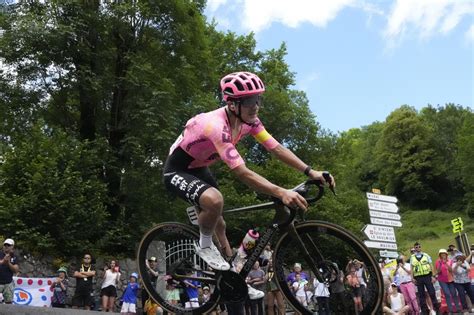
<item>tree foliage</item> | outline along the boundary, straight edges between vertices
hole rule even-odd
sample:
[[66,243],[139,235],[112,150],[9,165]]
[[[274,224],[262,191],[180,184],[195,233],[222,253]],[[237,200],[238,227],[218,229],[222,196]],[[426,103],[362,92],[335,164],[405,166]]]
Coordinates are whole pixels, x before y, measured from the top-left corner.
[[[185,219],[185,203],[168,195],[161,181],[162,168],[170,146],[190,116],[220,107],[219,78],[230,71],[255,71],[264,81],[267,89],[260,115],[266,127],[274,137],[315,168],[332,170],[338,180],[339,198],[327,198],[309,216],[337,221],[356,232],[368,218],[363,192],[375,187],[398,196],[402,203],[410,207],[424,206],[437,209],[456,208],[473,213],[474,205],[472,174],[473,110],[452,104],[436,108],[429,106],[418,112],[409,106],[402,106],[390,114],[387,120],[337,135],[322,129],[310,109],[306,94],[293,88],[296,76],[285,61],[286,45],[266,51],[258,51],[254,34],[241,35],[217,31],[215,23],[207,24],[203,15],[204,1],[131,1],[45,2],[29,1],[16,3],[0,13],[0,59],[4,65],[0,72],[0,202],[1,234],[14,236],[26,247],[46,253],[72,255],[85,248],[107,253],[132,255],[137,243],[144,231],[156,222]],[[278,162],[249,136],[238,146],[249,167],[281,186],[290,187],[304,180],[304,176]],[[230,174],[223,163],[213,167],[228,207],[252,204],[266,199],[247,188]],[[264,222],[272,214],[263,212],[229,219],[229,226],[235,226],[234,242],[249,226],[249,222]]]

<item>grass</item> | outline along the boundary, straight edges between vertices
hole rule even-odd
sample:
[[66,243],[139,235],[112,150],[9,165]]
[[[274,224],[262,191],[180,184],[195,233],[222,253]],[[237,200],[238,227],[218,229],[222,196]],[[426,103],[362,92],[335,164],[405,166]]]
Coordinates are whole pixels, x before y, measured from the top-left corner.
[[455,236],[459,235],[452,232],[452,228],[451,220],[460,216],[464,224],[463,231],[468,234],[469,243],[474,243],[474,220],[468,218],[465,214],[453,212],[447,212],[424,210],[418,211],[409,211],[401,214],[403,227],[395,229],[396,233],[398,247],[398,251],[405,254],[409,254],[409,250],[417,240],[422,246],[422,250],[430,255],[433,259],[437,258],[439,248],[447,249],[448,245],[452,244],[456,245]]

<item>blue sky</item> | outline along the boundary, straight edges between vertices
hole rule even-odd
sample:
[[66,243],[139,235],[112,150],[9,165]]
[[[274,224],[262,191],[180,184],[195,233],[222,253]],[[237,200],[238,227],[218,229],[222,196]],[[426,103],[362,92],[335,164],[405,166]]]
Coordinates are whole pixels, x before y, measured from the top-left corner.
[[220,31],[229,30],[238,34],[255,33],[258,50],[266,50],[279,47],[283,41],[287,44],[288,53],[286,60],[296,77],[295,89],[306,91],[312,111],[323,128],[336,132],[364,126],[376,121],[383,121],[395,109],[404,104],[420,109],[428,104],[441,105],[450,102],[473,108],[474,92],[474,0],[408,0],[386,1],[336,0],[209,0],[205,13],[209,21],[216,19]]

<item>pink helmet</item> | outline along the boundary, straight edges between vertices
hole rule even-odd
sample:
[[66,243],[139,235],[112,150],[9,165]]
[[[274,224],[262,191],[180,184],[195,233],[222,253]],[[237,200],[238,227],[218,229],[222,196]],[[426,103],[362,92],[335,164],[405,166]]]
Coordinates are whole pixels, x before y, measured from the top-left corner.
[[221,89],[223,94],[224,101],[227,101],[228,97],[238,98],[256,94],[260,94],[265,91],[265,87],[261,79],[256,75],[252,73],[248,72],[236,72],[227,75],[222,78],[220,82]]

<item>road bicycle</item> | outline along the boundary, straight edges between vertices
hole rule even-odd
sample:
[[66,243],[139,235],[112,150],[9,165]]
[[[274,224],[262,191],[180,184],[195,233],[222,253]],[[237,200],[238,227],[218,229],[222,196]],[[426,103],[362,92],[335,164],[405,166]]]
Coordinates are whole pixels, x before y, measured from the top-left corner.
[[[160,223],[146,233],[139,244],[137,257],[139,271],[145,289],[154,300],[169,312],[180,314],[203,314],[211,312],[220,304],[233,303],[240,303],[248,297],[248,288],[245,280],[268,243],[273,245],[272,261],[277,285],[292,308],[303,315],[314,314],[315,304],[302,302],[295,295],[292,289],[292,283],[288,282],[295,262],[299,262],[310,277],[305,294],[313,295],[312,279],[316,279],[327,287],[331,293],[329,299],[333,311],[349,314],[380,314],[384,291],[383,281],[379,265],[366,246],[352,233],[333,223],[314,220],[305,220],[303,211],[283,206],[281,201],[276,200],[271,202],[224,211],[224,216],[245,212],[272,208],[276,210],[273,219],[260,237],[238,273],[231,271],[212,271],[203,260],[195,254],[193,243],[199,240],[199,232],[196,226],[173,222]],[[353,299],[354,294],[361,291],[358,287],[350,287],[346,281],[341,281],[354,265],[353,262],[362,263],[366,286],[362,293],[363,309],[356,311]],[[325,191],[320,181],[309,180],[293,188],[311,204],[320,199]],[[208,301],[201,301],[192,308],[182,301],[186,300],[186,290],[189,283],[210,287],[211,295]],[[147,257],[157,257],[159,275],[158,279],[153,280],[147,270]],[[179,290],[181,299],[172,301],[168,300],[170,289]],[[197,224],[197,216],[193,207],[187,209],[191,223]],[[234,257],[228,260],[232,264]],[[338,282],[340,290],[336,290]],[[325,176],[330,176],[326,171]]]

